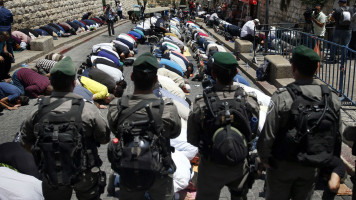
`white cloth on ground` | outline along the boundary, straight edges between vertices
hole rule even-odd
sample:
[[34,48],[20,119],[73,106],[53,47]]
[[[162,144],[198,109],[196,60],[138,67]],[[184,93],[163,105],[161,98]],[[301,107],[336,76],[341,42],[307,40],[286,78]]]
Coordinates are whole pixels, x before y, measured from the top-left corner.
[[177,192],[184,189],[188,186],[191,179],[191,165],[188,159],[179,151],[174,151],[176,152],[172,153],[172,158],[175,163],[177,168],[176,169],[175,173],[173,175],[174,192]]

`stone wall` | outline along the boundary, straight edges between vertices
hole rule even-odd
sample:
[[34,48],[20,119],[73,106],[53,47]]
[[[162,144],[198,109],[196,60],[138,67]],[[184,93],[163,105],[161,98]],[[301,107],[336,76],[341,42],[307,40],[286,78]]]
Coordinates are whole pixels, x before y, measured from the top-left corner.
[[[84,14],[88,12],[92,12],[98,16],[103,14],[102,1],[100,0],[10,0],[5,3],[5,7],[9,9],[13,13],[14,17],[13,28],[32,28],[44,25],[53,22],[63,22],[69,20],[80,19]],[[133,4],[136,4],[136,0],[126,0],[122,1],[123,7],[123,14],[127,16],[127,10],[133,8]],[[106,3],[110,3],[114,8],[115,4],[114,0],[106,0]]]
[[[295,23],[304,22],[304,19],[303,14],[306,10],[308,6],[301,3],[303,2],[299,0],[290,0],[290,3],[286,10],[281,11],[281,2],[284,0],[269,0],[269,23],[271,24],[275,23],[288,22]],[[332,12],[333,8],[337,8],[338,6],[338,0],[329,0],[324,6],[323,10],[324,14],[328,15]],[[265,4],[267,0],[259,0],[260,4],[261,4],[260,15],[261,23],[265,23]],[[348,2],[350,6],[354,5],[355,1],[356,0],[349,0]],[[287,2],[287,0],[283,1]]]

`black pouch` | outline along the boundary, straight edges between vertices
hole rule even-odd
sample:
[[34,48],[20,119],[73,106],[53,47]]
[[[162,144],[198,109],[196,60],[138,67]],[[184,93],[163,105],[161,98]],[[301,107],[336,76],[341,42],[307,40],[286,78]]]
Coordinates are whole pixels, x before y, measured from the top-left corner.
[[100,194],[104,193],[104,190],[106,186],[106,173],[103,171],[99,171],[98,184],[99,188],[99,192]]

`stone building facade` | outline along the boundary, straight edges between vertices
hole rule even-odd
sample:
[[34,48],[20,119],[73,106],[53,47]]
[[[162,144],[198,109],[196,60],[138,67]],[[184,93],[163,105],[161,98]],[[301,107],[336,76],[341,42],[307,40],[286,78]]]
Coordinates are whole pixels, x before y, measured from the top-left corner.
[[[5,2],[5,7],[9,9],[13,13],[14,17],[13,28],[33,28],[47,24],[53,22],[63,22],[69,20],[81,19],[84,14],[88,12],[92,12],[98,16],[103,14],[102,0],[11,0]],[[133,8],[133,5],[138,2],[135,0],[120,0],[123,5],[123,14],[127,16],[127,11]],[[113,0],[106,0],[106,3],[110,3],[114,7],[116,2]]]
[[[281,6],[282,2],[288,2],[288,0],[269,0],[269,22],[270,24],[284,22],[288,22],[295,23],[304,22],[304,19],[303,14],[307,9],[308,5],[303,4],[301,0],[289,0],[289,5],[287,5],[286,9],[282,9]],[[338,7],[338,0],[328,0],[326,4],[324,5],[323,12],[327,15],[331,13],[333,9],[334,8]],[[259,0],[260,5],[260,15],[261,23],[265,23],[265,5],[267,0]],[[355,2],[355,0],[350,0],[348,1],[349,5],[353,6]]]

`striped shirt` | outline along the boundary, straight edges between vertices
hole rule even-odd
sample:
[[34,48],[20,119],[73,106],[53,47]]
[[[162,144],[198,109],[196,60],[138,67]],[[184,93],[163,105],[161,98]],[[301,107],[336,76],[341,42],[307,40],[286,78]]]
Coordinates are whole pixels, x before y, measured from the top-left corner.
[[30,96],[31,97],[37,98],[37,97],[45,92],[50,83],[49,79],[45,76],[39,74],[31,69],[26,68],[22,68],[17,71],[17,76],[20,81],[24,87],[25,89],[26,94]]

